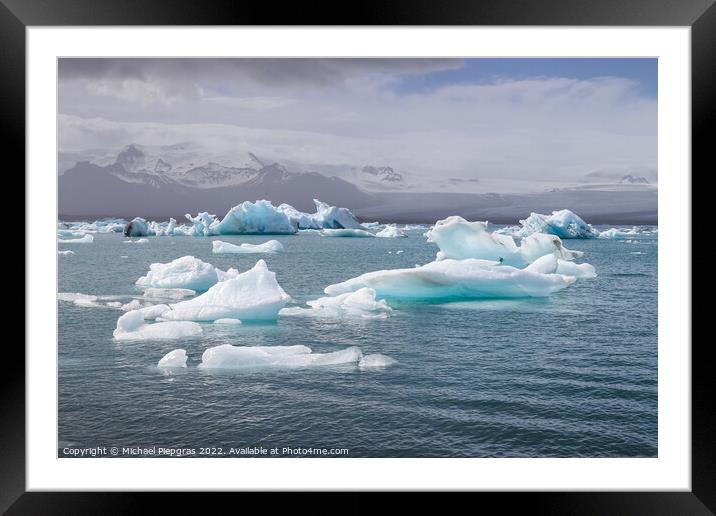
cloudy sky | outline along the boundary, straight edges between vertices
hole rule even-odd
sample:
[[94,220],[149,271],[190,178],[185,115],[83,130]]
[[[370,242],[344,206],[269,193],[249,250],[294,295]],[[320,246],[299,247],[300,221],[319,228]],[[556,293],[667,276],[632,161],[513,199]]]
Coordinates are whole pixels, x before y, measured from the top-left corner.
[[221,152],[252,152],[264,158],[314,165],[384,165],[425,178],[440,176],[477,178],[485,184],[539,180],[569,183],[592,171],[626,171],[657,167],[657,61],[653,59],[60,59],[59,64],[59,138],[61,151],[119,148],[130,143],[153,145],[192,141]]

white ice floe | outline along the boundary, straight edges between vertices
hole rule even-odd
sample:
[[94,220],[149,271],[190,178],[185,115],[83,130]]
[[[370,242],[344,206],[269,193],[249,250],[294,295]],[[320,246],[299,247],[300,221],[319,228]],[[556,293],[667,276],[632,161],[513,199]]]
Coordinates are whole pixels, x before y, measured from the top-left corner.
[[346,317],[369,318],[387,318],[393,310],[385,300],[376,300],[376,293],[374,289],[368,288],[361,288],[354,292],[345,293],[334,297],[324,297],[306,302],[310,308],[293,307],[281,309],[280,315],[299,316],[331,317],[335,318]]
[[137,240],[125,240],[124,243],[128,243],[133,244],[131,243],[138,244],[145,244],[149,242],[149,240],[145,238],[140,238]]
[[150,298],[179,300],[196,295],[196,291],[191,289],[181,288],[148,288],[144,290],[144,297]]
[[578,279],[583,279],[594,278],[597,276],[595,268],[590,264],[586,263],[580,264],[576,264],[572,262],[559,259],[555,256],[551,255],[545,255],[536,260],[524,269],[524,270],[546,274],[560,274],[569,276],[573,276]]
[[128,223],[124,229],[124,235],[128,237],[144,237],[150,235],[150,229],[149,224],[146,219],[140,217],[136,217]]
[[439,221],[426,233],[427,241],[437,244],[440,250],[437,255],[437,260],[447,259],[455,259],[459,260],[471,258],[498,261],[502,260],[504,264],[522,267],[547,254],[553,255],[564,260],[571,260],[582,255],[580,251],[572,251],[565,248],[558,236],[536,233],[523,238],[519,246],[511,236],[487,231],[487,222],[470,222],[458,216],[452,216]]
[[533,212],[526,220],[520,220],[521,227],[516,231],[515,235],[521,237],[525,237],[535,233],[543,233],[555,235],[563,239],[596,238],[599,236],[599,231],[594,228],[573,212],[567,209],[557,211],[553,211],[551,215],[538,214]]
[[242,321],[238,319],[234,318],[222,318],[214,321],[214,324],[225,325],[241,325]]
[[320,232],[321,236],[332,237],[375,237],[375,235],[368,231],[360,229],[322,229]]
[[[86,233],[100,233],[123,232],[128,221],[120,218],[108,218],[89,222],[82,221],[76,222],[71,222],[63,221],[58,223],[58,236],[66,237],[71,236],[80,236]],[[73,235],[70,233],[80,233],[79,235],[75,234]]]
[[58,239],[59,244],[86,244],[91,243],[95,240],[92,234],[86,234],[80,238],[68,239]]
[[555,273],[549,274],[519,269],[506,265],[500,265],[493,261],[474,259],[456,260],[446,259],[409,269],[382,270],[368,273],[325,288],[325,293],[334,296],[358,290],[365,287],[373,288],[380,297],[418,299],[508,298],[525,297],[544,297],[564,288],[576,281],[575,277]]
[[330,353],[313,353],[310,347],[299,345],[292,346],[254,347],[243,347],[224,344],[206,350],[202,356],[202,362],[198,367],[208,369],[232,369],[269,367],[288,368],[351,364],[357,364],[363,356],[359,347],[350,347],[343,350]]
[[192,256],[185,256],[166,263],[151,263],[149,272],[136,281],[137,285],[144,288],[181,289],[188,289],[196,291],[205,291],[218,282],[234,277],[239,273],[236,269],[230,269],[225,272],[217,269],[212,265]]
[[268,270],[265,260],[259,260],[253,268],[232,278],[220,282],[213,286],[206,292],[192,299],[171,305],[172,309],[160,315],[163,320],[181,320],[212,321],[224,318],[235,318],[244,321],[271,321],[276,320],[278,312],[290,300],[290,296],[282,289],[276,280],[275,273]]
[[609,239],[616,240],[631,239],[642,235],[645,236],[649,236],[657,234],[658,230],[646,227],[634,226],[630,228],[613,228],[603,231],[599,234],[599,239]]
[[172,339],[199,336],[203,333],[200,325],[194,322],[186,321],[180,321],[162,322],[150,324],[145,323],[145,317],[141,310],[134,310],[126,313],[119,318],[117,322],[117,326],[113,333],[115,340],[145,340]]
[[262,253],[271,254],[276,254],[285,251],[283,246],[278,240],[270,240],[261,244],[254,244],[244,243],[237,245],[226,242],[216,240],[212,242],[212,252],[216,254],[232,253],[239,254],[258,254]]
[[176,349],[171,351],[162,357],[158,362],[157,367],[162,368],[187,368],[187,359],[186,350],[182,349]]
[[370,369],[380,369],[396,364],[398,361],[386,355],[380,354],[369,354],[371,355],[366,355],[359,361],[358,366],[361,370]]
[[387,225],[385,228],[375,234],[376,237],[385,238],[391,238],[408,237],[402,230],[398,229],[396,225]]
[[58,251],[58,255],[68,256],[76,254],[71,250],[65,250],[63,251]]

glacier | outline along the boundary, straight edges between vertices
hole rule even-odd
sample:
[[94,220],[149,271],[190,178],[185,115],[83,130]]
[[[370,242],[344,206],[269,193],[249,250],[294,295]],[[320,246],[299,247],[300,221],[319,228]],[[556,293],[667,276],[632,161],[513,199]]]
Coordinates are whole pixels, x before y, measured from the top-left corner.
[[177,320],[214,321],[218,319],[233,318],[243,321],[275,321],[279,312],[290,299],[289,295],[282,289],[276,280],[275,273],[269,270],[264,260],[259,260],[252,269],[215,284],[204,293],[192,299],[170,305],[171,309],[161,314],[161,320]]
[[305,303],[311,308],[294,307],[284,308],[279,312],[279,316],[307,316],[340,318],[345,317],[355,317],[368,319],[379,318],[387,318],[393,310],[385,300],[376,300],[376,290],[369,288],[362,288],[352,292],[345,293],[334,297],[324,297]]
[[223,254],[227,253],[244,254],[260,253],[275,254],[283,252],[285,247],[277,240],[270,240],[261,244],[254,244],[244,243],[237,245],[226,242],[216,240],[212,242],[212,252],[216,254]]
[[381,238],[393,238],[408,237],[402,230],[398,229],[396,225],[387,225],[385,228],[377,232],[374,236]]
[[198,367],[205,369],[233,369],[270,367],[289,368],[323,366],[347,364],[356,364],[364,357],[359,347],[350,347],[343,350],[327,353],[313,353],[312,349],[304,345],[282,346],[257,346],[247,347],[224,344],[204,350],[201,362]]
[[176,349],[171,351],[162,357],[158,362],[157,367],[162,368],[187,368],[187,359],[186,350],[182,349]]
[[452,259],[444,259],[413,268],[383,270],[367,273],[340,283],[330,285],[323,290],[329,296],[335,296],[367,287],[375,290],[377,296],[392,298],[422,299],[508,298],[525,297],[545,297],[568,286],[576,281],[576,277],[553,273],[549,274],[521,269],[487,260],[475,259],[456,260]]
[[239,272],[235,269],[230,269],[225,272],[217,269],[212,265],[192,256],[184,256],[167,263],[151,263],[149,272],[135,281],[137,286],[148,288],[177,289],[187,289],[197,291],[205,291],[220,281],[236,276]]
[[197,323],[188,321],[168,322],[161,322],[150,324],[145,323],[144,314],[139,310],[134,310],[126,313],[118,319],[116,328],[113,333],[114,339],[123,341],[134,340],[159,340],[192,337],[200,336],[203,332],[201,326]]

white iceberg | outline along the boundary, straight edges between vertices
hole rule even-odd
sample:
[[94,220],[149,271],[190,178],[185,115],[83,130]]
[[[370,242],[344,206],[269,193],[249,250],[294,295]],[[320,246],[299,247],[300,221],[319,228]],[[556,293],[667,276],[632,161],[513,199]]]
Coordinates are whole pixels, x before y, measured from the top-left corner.
[[555,235],[563,239],[584,239],[597,238],[600,232],[594,228],[573,212],[567,209],[557,211],[553,211],[551,215],[538,214],[533,212],[526,220],[520,220],[521,228],[517,231],[516,236],[525,237],[535,233],[543,233]]
[[68,256],[76,254],[71,250],[65,250],[63,251],[58,251],[58,255]]
[[525,268],[525,270],[545,274],[560,274],[569,276],[573,276],[578,279],[585,279],[594,278],[597,276],[595,268],[590,264],[586,263],[580,264],[576,264],[572,262],[559,259],[555,256],[550,254],[541,257]]
[[212,252],[216,254],[232,253],[239,254],[257,254],[261,253],[274,254],[280,253],[284,251],[283,245],[277,240],[270,240],[261,244],[254,244],[244,243],[237,245],[226,242],[216,240],[212,242]]
[[186,350],[182,349],[176,349],[171,351],[162,357],[158,362],[157,367],[162,368],[187,368],[187,359]]
[[196,291],[191,289],[181,288],[145,288],[143,296],[149,298],[178,300],[196,295]]
[[145,238],[140,238],[137,240],[125,240],[124,243],[144,244],[149,242],[149,240]]
[[202,356],[202,362],[198,367],[208,369],[232,369],[270,367],[288,368],[351,364],[357,364],[363,356],[359,348],[353,347],[330,353],[313,353],[310,347],[299,345],[292,346],[254,347],[243,347],[224,344],[206,350]]
[[387,225],[385,228],[375,234],[376,237],[385,238],[393,238],[408,237],[402,230],[398,229],[396,225]]
[[209,214],[208,212],[203,212],[194,217],[189,214],[184,215],[188,221],[192,223],[192,229],[188,232],[193,236],[210,236],[210,226],[216,222],[216,215]]
[[452,216],[439,221],[426,233],[427,241],[437,244],[440,250],[437,255],[437,260],[450,259],[478,259],[500,261],[505,264],[518,267],[522,267],[547,254],[552,254],[564,260],[570,260],[583,255],[578,251],[572,251],[564,247],[559,237],[552,235],[536,233],[523,238],[519,246],[511,236],[487,231],[488,222],[470,222],[459,216]]
[[290,296],[282,289],[276,280],[275,273],[269,271],[264,260],[259,260],[253,268],[232,278],[220,282],[211,287],[208,291],[195,298],[170,305],[171,309],[161,315],[162,320],[179,320],[212,321],[225,318],[235,318],[244,321],[275,321],[279,311],[290,300]]
[[487,260],[471,259],[460,260],[446,259],[410,269],[383,270],[367,273],[352,279],[326,287],[324,291],[329,295],[335,296],[367,287],[375,290],[378,296],[391,298],[424,299],[508,298],[527,297],[544,297],[564,288],[576,281],[575,277],[555,273],[549,274],[519,269]]
[[599,239],[612,239],[616,240],[629,239],[644,234],[648,235],[651,234],[656,233],[656,230],[652,231],[648,229],[641,229],[635,226],[631,228],[611,228],[599,233]]
[[136,281],[137,285],[144,288],[180,289],[187,289],[197,291],[205,291],[220,281],[236,276],[239,272],[232,268],[225,272],[217,269],[212,265],[192,256],[184,256],[167,263],[151,263],[149,272]]
[[359,361],[358,366],[361,370],[370,369],[380,369],[396,364],[398,361],[386,355],[380,354],[369,354],[371,355],[366,355]]
[[354,292],[349,292],[333,297],[324,297],[306,302],[310,308],[292,307],[282,309],[279,315],[289,315],[327,317],[387,318],[393,310],[385,300],[376,300],[376,290],[369,288],[361,288]]
[[321,236],[332,237],[375,237],[375,235],[368,231],[360,229],[323,229],[319,232]]
[[128,237],[142,237],[150,235],[150,231],[149,224],[146,219],[140,217],[136,217],[128,223],[124,229],[124,235]]
[[94,239],[93,235],[89,234],[85,234],[82,238],[66,239],[58,239],[59,244],[85,244],[92,243]]
[[315,198],[313,201],[316,207],[316,212],[312,214],[301,212],[297,210],[292,206],[287,204],[281,204],[278,209],[287,215],[291,221],[299,229],[362,229],[363,227],[355,215],[349,209],[340,207],[331,206]]
[[209,235],[254,234],[296,234],[297,228],[285,213],[279,210],[266,200],[259,200],[254,203],[246,201],[236,206],[229,211],[220,222],[214,222],[209,226]]
[[162,322],[151,324],[146,324],[143,313],[139,310],[134,310],[126,313],[119,318],[117,322],[117,326],[113,333],[115,340],[157,340],[172,339],[198,336],[202,334],[202,330],[200,325],[194,322],[187,321],[169,322]]

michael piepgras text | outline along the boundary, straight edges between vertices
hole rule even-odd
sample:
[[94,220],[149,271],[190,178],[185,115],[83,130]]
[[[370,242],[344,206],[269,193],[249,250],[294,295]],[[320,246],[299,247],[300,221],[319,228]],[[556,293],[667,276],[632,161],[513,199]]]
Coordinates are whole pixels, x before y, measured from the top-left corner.
[[100,446],[98,447],[65,447],[60,449],[60,457],[196,457],[294,457],[317,457],[348,456],[350,451],[346,448],[336,448],[285,446],[270,447],[256,446],[232,447],[196,447],[136,446]]

